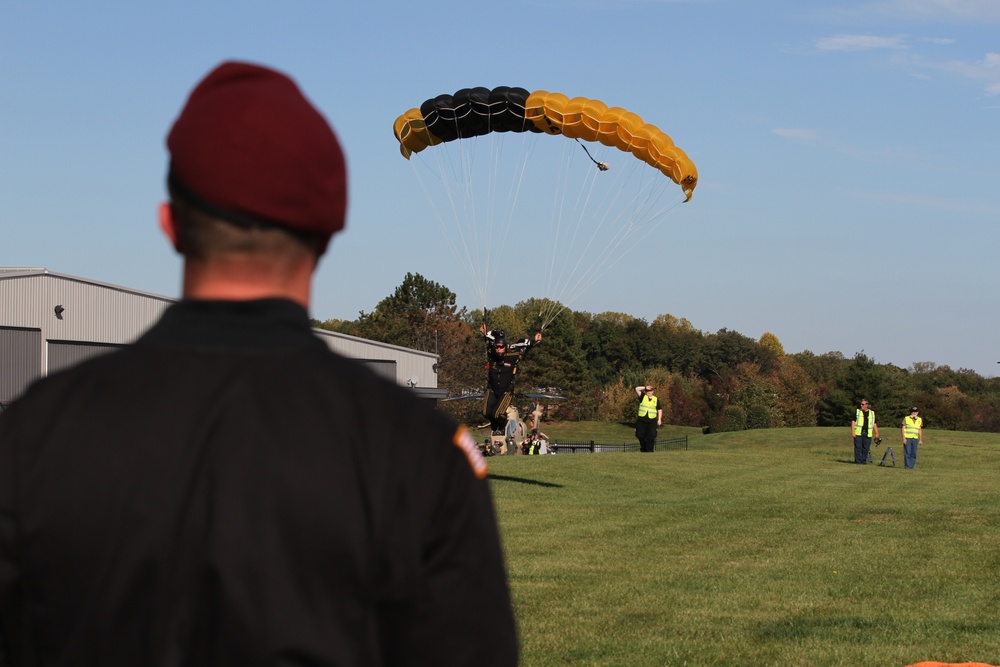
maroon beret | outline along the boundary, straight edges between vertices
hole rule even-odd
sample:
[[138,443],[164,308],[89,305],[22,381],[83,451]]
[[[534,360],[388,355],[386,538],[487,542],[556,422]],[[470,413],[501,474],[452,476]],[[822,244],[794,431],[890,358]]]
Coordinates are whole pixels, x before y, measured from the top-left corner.
[[212,212],[230,212],[234,219],[254,219],[293,230],[330,236],[345,226],[347,191],[345,160],[338,141],[330,125],[286,75],[258,65],[227,61],[212,71],[195,87],[167,137],[171,180],[194,198],[211,205]]

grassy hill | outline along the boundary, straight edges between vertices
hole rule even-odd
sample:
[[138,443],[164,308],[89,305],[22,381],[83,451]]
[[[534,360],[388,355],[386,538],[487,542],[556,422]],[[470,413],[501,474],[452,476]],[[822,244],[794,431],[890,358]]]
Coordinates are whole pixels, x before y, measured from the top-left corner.
[[[562,454],[542,457],[511,456],[490,458],[491,481],[504,540],[526,666],[559,665],[907,665],[924,660],[1000,662],[1000,435],[927,430],[915,470],[903,470],[902,447],[893,431],[883,430],[884,444],[895,449],[898,467],[855,466],[847,427],[767,430],[689,436],[689,448],[653,453]],[[565,431],[557,425],[544,429],[555,438],[604,440],[604,436]]]

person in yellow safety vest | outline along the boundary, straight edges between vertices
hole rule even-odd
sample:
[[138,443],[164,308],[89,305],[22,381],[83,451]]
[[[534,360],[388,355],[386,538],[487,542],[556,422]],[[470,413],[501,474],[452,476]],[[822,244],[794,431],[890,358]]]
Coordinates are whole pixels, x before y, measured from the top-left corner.
[[851,433],[854,446],[854,464],[864,464],[868,462],[873,434],[876,439],[880,437],[875,415],[875,411],[870,409],[870,402],[866,399],[861,399],[860,408],[856,410],[855,420],[851,422]]
[[912,407],[910,415],[904,418],[902,430],[904,453],[904,463],[906,469],[913,469],[915,466],[918,445],[922,445],[923,432],[922,428],[923,422],[917,407]]
[[654,394],[654,387],[647,385],[634,387],[636,392],[640,399],[635,430],[636,436],[639,441],[641,452],[653,452],[657,433],[657,427],[661,425],[663,412],[658,399]]

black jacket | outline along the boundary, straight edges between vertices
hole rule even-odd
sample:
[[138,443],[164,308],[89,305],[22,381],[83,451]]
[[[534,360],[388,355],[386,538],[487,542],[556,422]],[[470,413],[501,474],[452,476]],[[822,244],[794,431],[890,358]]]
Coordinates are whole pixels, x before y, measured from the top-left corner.
[[508,347],[504,353],[500,354],[494,349],[488,347],[487,354],[488,359],[487,366],[487,386],[494,395],[502,395],[513,391],[517,367],[521,360],[527,355],[530,348],[535,345],[534,341],[526,340],[522,343],[518,343],[516,347]]
[[133,346],[39,381],[0,417],[0,629],[14,665],[366,665],[515,665],[518,645],[488,483],[472,470],[477,454],[455,446],[457,425],[404,390],[330,351],[311,333],[305,309],[284,300],[250,302],[180,302]]

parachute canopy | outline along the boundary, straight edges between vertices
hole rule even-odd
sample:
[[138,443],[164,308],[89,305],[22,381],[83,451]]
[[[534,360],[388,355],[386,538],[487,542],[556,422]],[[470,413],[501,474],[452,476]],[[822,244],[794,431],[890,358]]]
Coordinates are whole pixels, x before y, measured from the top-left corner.
[[601,101],[582,97],[569,98],[564,94],[541,91],[530,92],[518,87],[499,87],[492,89],[478,87],[459,90],[453,95],[441,95],[425,101],[420,107],[408,110],[396,119],[393,129],[403,156],[409,159],[412,153],[446,142],[498,132],[529,132],[563,136],[613,147],[633,155],[656,169],[679,185],[685,193],[685,201],[690,200],[698,179],[696,167],[684,151],[675,146],[671,138],[657,127],[646,123],[636,114],[619,107],[609,107]]

